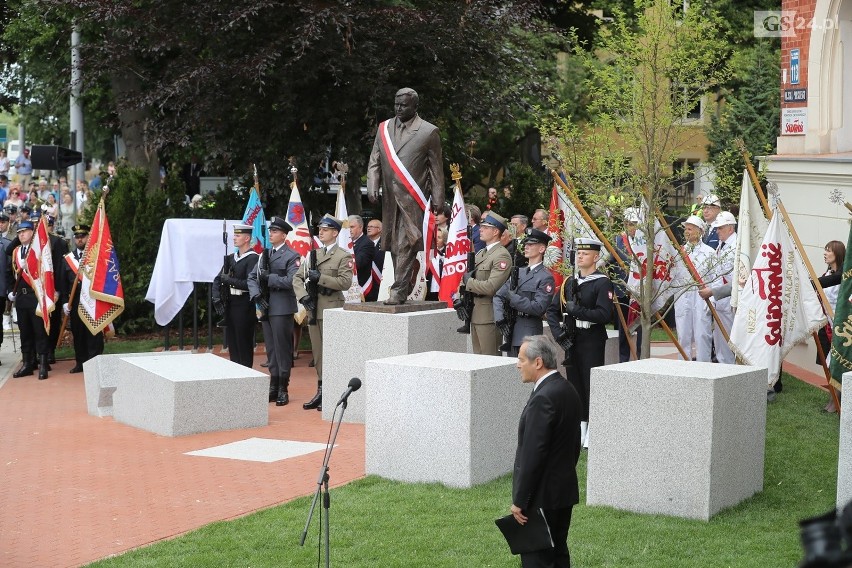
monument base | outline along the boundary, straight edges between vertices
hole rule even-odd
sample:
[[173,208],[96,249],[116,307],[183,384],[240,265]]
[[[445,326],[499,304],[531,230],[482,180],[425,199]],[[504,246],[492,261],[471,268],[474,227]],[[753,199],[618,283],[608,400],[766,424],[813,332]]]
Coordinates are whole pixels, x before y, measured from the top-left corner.
[[376,313],[391,314],[398,314],[443,309],[447,309],[447,303],[439,301],[407,301],[406,303],[393,305],[387,305],[382,302],[367,302],[344,304],[343,309],[347,311],[352,311]]

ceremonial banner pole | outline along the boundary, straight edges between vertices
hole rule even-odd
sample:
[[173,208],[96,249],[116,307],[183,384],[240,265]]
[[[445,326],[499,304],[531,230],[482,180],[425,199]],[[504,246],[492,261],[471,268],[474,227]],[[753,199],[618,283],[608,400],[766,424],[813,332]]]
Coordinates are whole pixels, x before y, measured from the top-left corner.
[[[563,189],[578,211],[598,237],[622,269],[629,270],[629,268],[620,257],[600,229],[597,224],[588,214],[577,197],[571,189],[562,179],[555,170],[551,170],[552,176],[558,185]],[[684,360],[692,359],[686,353],[669,326],[658,312],[654,313],[658,317],[660,326],[664,329],[671,340],[677,348]]]
[[[777,205],[782,215],[787,229],[794,241],[809,273],[812,282],[821,300],[827,314],[833,321],[834,311],[826,295],[804,250],[803,246],[790,220],[782,201],[778,198]],[[736,142],[741,152],[753,185],[766,214],[767,219],[771,219],[773,214],[770,208],[751,161],[750,156],[742,139],[737,139]],[[819,360],[823,369],[826,380],[826,386],[840,415],[841,409],[840,402],[835,388],[831,383],[831,375],[823,348],[819,341],[818,335],[815,331],[812,336],[815,344]]]

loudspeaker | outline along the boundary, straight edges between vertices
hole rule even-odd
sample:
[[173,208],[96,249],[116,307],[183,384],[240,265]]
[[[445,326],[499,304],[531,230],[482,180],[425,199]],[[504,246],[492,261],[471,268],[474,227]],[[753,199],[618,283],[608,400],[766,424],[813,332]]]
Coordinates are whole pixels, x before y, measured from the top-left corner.
[[542,162],[541,153],[541,137],[540,132],[536,129],[531,129],[520,142],[522,162],[531,166],[535,169],[539,168]]
[[82,153],[77,151],[62,147],[46,145],[33,145],[31,148],[30,159],[34,169],[57,170],[62,170],[82,162]]

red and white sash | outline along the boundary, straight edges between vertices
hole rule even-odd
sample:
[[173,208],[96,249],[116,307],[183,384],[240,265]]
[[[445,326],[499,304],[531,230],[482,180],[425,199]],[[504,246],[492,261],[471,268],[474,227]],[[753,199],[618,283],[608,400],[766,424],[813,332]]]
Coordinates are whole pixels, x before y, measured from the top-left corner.
[[79,261],[75,257],[73,253],[67,253],[64,257],[67,264],[71,271],[77,276],[79,269]]
[[388,119],[381,124],[379,128],[383,143],[382,145],[385,155],[398,179],[414,199],[424,212],[426,208],[426,199],[420,187],[400,160],[393,146],[390,133],[390,125],[393,119]]

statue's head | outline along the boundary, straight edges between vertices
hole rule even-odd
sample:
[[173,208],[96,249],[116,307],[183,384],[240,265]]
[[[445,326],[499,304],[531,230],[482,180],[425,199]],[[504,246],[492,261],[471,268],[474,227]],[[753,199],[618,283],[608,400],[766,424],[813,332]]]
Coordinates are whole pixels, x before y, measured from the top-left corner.
[[396,115],[401,121],[406,122],[416,115],[419,102],[419,97],[416,91],[410,88],[403,88],[396,92],[394,106]]

